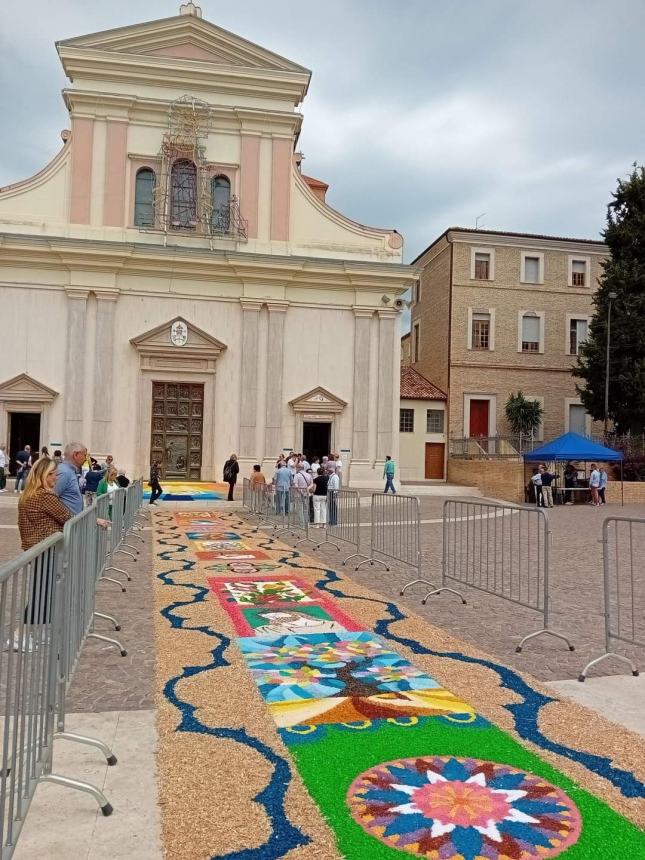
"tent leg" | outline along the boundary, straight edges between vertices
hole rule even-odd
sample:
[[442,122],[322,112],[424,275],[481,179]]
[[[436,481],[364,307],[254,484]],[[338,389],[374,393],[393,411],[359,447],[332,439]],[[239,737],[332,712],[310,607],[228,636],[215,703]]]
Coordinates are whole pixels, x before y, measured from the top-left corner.
[[623,461],[621,458],[621,506],[624,506],[624,487],[623,466]]

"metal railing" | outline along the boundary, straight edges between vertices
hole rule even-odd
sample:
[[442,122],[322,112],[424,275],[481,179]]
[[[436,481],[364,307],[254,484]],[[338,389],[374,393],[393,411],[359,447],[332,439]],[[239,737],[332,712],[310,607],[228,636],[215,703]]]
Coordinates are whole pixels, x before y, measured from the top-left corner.
[[371,504],[370,555],[354,567],[356,571],[365,564],[380,564],[389,571],[387,564],[377,557],[377,554],[413,567],[419,578],[421,564],[419,502],[418,498],[399,494],[388,495],[381,493],[373,493]]
[[550,595],[549,590],[551,535],[547,514],[541,508],[523,508],[514,505],[484,501],[449,500],[445,501],[443,511],[442,577],[440,587],[426,581],[432,587],[422,600],[423,605],[430,596],[446,591],[459,596],[465,605],[466,601],[463,593],[447,585],[448,580],[486,593],[543,614],[543,623],[540,629],[525,636],[515,649],[519,654],[528,641],[542,635],[548,635],[563,640],[572,652],[574,648],[567,637],[550,629],[549,624]]
[[356,550],[344,559],[343,566],[351,559],[360,558],[366,560],[370,558],[360,551],[361,542],[360,511],[360,495],[358,490],[340,489],[338,490],[329,490],[327,496],[327,520],[325,528],[325,539],[316,545],[314,550],[328,543],[340,550],[341,546],[337,541],[353,546]]
[[612,650],[612,641],[638,647],[645,648],[645,519],[622,517],[608,517],[603,524],[602,531],[605,652],[599,657],[589,662],[578,677],[583,682],[591,668],[610,658],[614,658],[628,665],[633,675],[638,676],[640,672],[631,658]]
[[449,456],[455,459],[520,459],[522,455],[531,451],[542,443],[536,440],[531,435],[499,435],[487,437],[475,437],[451,438],[449,442]]
[[[0,722],[2,737],[0,772],[0,832],[2,860],[11,858],[38,783],[46,781],[85,792],[95,798],[104,815],[111,815],[112,807],[101,790],[88,783],[52,772],[53,743],[57,740],[73,741],[100,749],[110,766],[117,761],[110,748],[99,740],[65,731],[66,698],[85,640],[91,636],[119,644],[94,632],[93,625],[97,617],[113,619],[95,611],[96,589],[111,553],[121,549],[106,529],[97,525],[97,518],[108,513],[109,499],[102,495],[95,504],[67,522],[62,533],[54,535],[0,567],[0,639],[3,649],[0,653]],[[134,486],[113,499],[113,517],[119,507],[126,513],[121,539],[137,526],[138,514],[136,507],[142,500],[141,486],[135,482]]]

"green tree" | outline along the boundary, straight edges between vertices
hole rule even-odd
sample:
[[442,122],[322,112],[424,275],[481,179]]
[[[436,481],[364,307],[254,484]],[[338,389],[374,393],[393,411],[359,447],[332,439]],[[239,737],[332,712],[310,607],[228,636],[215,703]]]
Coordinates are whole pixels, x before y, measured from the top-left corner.
[[627,179],[620,180],[607,210],[607,224],[603,233],[610,255],[604,264],[597,291],[594,297],[594,312],[587,340],[582,348],[572,374],[583,382],[576,387],[587,411],[596,421],[605,419],[605,394],[608,309],[611,294],[616,294],[611,303],[609,392],[608,418],[613,421],[618,433],[641,433],[645,428],[645,168],[635,165]]
[[505,405],[505,413],[507,421],[513,434],[530,436],[537,430],[542,420],[543,414],[543,410],[539,402],[535,400],[528,400],[520,390],[515,394],[511,393]]

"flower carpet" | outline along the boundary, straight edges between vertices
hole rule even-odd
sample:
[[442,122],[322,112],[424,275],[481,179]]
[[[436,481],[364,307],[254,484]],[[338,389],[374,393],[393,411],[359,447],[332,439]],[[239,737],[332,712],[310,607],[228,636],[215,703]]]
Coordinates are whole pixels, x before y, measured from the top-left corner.
[[277,858],[347,858],[351,860],[416,857],[438,860],[527,860],[556,857],[630,860],[645,856],[645,755],[638,737],[573,703],[555,699],[538,683],[490,659],[386,599],[250,526],[237,513],[209,510],[154,511],[159,749],[158,764],[166,857],[253,860]]
[[[163,501],[197,501],[202,502],[220,500],[226,500],[228,493],[228,484],[219,482],[194,482],[168,481],[164,480],[162,485],[164,490],[160,498]],[[144,499],[148,500],[151,495],[150,487],[144,487]]]

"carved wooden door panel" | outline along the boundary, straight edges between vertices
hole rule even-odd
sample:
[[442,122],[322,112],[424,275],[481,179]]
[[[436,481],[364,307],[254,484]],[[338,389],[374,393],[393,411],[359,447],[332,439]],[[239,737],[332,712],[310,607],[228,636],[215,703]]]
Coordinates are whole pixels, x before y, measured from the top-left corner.
[[160,382],[154,381],[153,386],[151,430],[151,460],[160,459],[162,466],[162,477],[170,479],[187,480],[201,480],[204,385],[192,383]]

